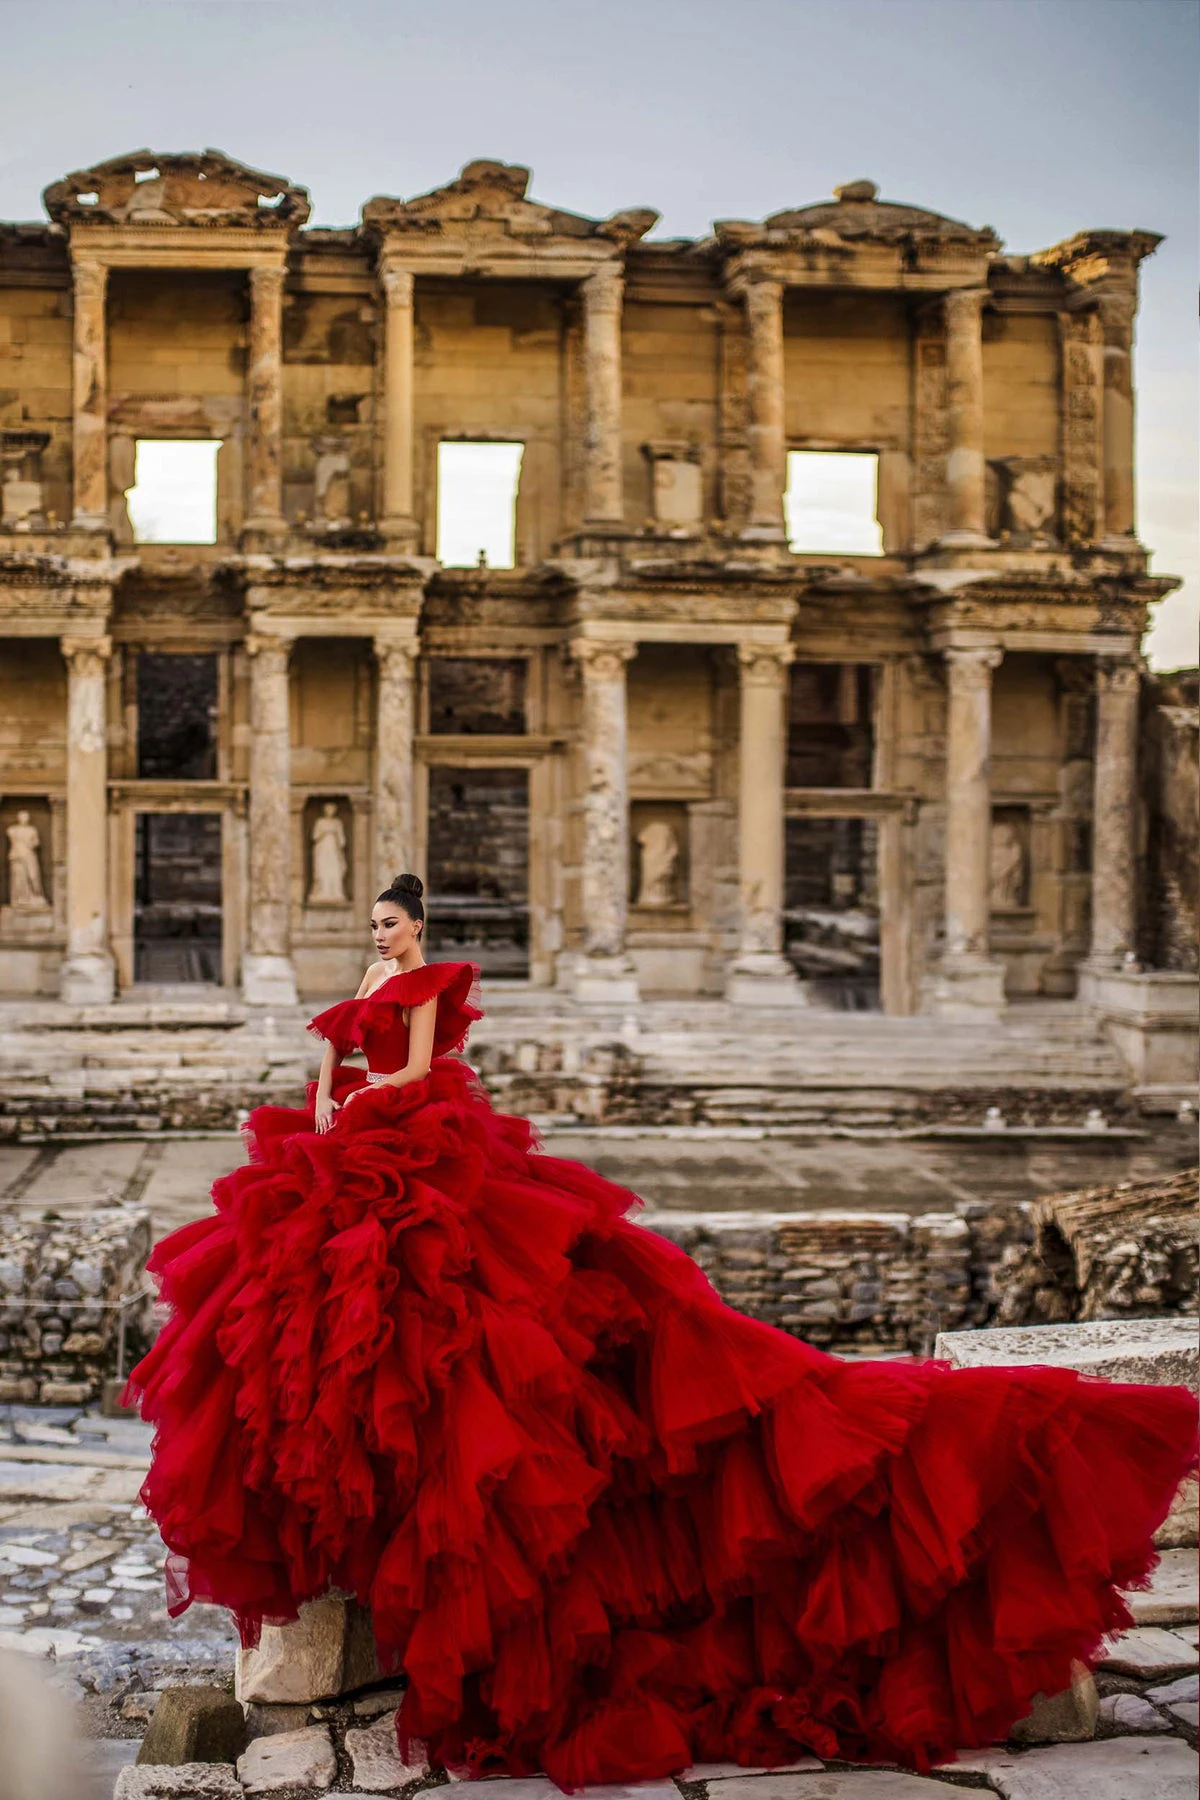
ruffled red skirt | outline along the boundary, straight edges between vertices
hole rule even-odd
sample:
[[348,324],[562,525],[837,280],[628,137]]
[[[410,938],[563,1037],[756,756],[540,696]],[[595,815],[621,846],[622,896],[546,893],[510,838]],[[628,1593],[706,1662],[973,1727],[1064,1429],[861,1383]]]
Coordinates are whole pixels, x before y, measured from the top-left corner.
[[[370,1605],[381,1662],[409,1679],[402,1724],[439,1761],[471,1774],[548,1772],[562,1785],[665,1775],[712,1757],[771,1766],[803,1753],[922,1766],[1002,1736],[1038,1692],[1055,1692],[1130,1615],[1116,1589],[1143,1581],[1154,1560],[1151,1539],[1195,1453],[1195,1403],[1185,1389],[1108,1385],[1056,1369],[951,1371],[941,1364],[842,1363],[725,1306],[687,1254],[629,1220],[637,1198],[578,1164],[538,1153],[527,1121],[498,1115],[463,1064],[440,1058],[424,1082],[363,1093],[319,1136],[308,1113],[265,1106],[250,1118],[251,1161],[214,1185],[215,1214],[172,1233],[150,1259],[173,1316],[130,1380],[158,1433],[143,1496],[170,1550],[171,1612],[203,1599],[233,1610],[245,1641],[333,1587]],[[341,1072],[343,1094],[364,1077]]]

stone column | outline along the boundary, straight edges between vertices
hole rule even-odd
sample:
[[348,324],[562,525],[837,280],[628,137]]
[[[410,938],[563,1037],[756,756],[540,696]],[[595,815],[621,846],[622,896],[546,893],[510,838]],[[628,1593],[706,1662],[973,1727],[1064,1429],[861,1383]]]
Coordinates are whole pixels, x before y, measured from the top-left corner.
[[747,361],[748,431],[751,478],[750,517],[743,537],[782,544],[786,539],[783,515],[783,496],[786,483],[786,456],[784,406],[784,366],[782,306],[783,284],[773,277],[764,277],[748,282],[744,295],[747,329]]
[[1120,968],[1136,950],[1136,865],[1137,739],[1140,683],[1138,670],[1132,663],[1100,661],[1097,666],[1097,704],[1094,773],[1091,964],[1095,970]]
[[785,860],[784,790],[786,770],[788,667],[795,653],[788,643],[760,644],[739,644],[740,703],[738,840],[739,844],[740,942],[727,984],[728,999],[740,1004],[770,1005],[803,1003],[804,993],[782,951]]
[[291,644],[289,638],[251,634],[244,643],[250,662],[251,746],[249,800],[249,892],[247,949],[243,957],[242,979],[244,998],[253,1005],[292,1005],[298,998],[290,953],[291,841],[288,666]]
[[1099,308],[1103,345],[1103,393],[1102,416],[1104,542],[1114,541],[1128,549],[1135,535],[1134,477],[1134,401],[1132,367],[1133,323],[1136,307],[1135,294],[1119,291],[1100,294]]
[[413,789],[414,669],[417,647],[414,641],[399,641],[376,637],[373,643],[377,666],[377,699],[375,755],[375,843],[373,861],[378,892],[383,890],[398,873],[413,869],[414,845]]
[[281,264],[250,269],[250,313],[248,367],[249,426],[247,452],[247,513],[244,529],[277,538],[285,534],[282,500],[282,305],[285,271]]
[[385,305],[382,527],[387,538],[408,548],[414,545],[418,534],[414,514],[413,451],[414,417],[413,413],[414,277],[410,271],[392,266],[383,266],[380,276]]
[[944,304],[948,429],[946,468],[949,528],[939,542],[949,548],[989,547],[991,541],[986,534],[983,372],[981,322],[984,295],[982,290],[957,290],[945,295]]
[[997,646],[948,648],[945,653],[947,673],[945,880],[944,948],[936,996],[937,1010],[951,1015],[997,1009],[1003,1005],[1004,968],[989,955],[991,823],[990,756],[992,674],[1004,654]]
[[61,998],[71,1005],[106,1004],[114,998],[115,978],[108,931],[108,832],[106,706],[107,661],[111,647],[108,638],[61,639],[61,647],[68,671],[66,795],[67,858],[66,897],[67,940],[60,981]]
[[73,528],[99,531],[109,529],[106,316],[107,267],[94,261],[73,262]]
[[621,326],[624,282],[621,268],[615,263],[604,264],[582,282],[585,359],[586,405],[584,493],[584,525],[621,526],[624,519],[623,484]]
[[583,639],[572,642],[571,651],[582,677],[583,835],[581,893],[583,952],[577,965],[573,987],[576,999],[603,1004],[631,1003],[638,999],[636,975],[625,946],[629,879],[629,813],[628,802],[626,665],[636,653],[635,644]]

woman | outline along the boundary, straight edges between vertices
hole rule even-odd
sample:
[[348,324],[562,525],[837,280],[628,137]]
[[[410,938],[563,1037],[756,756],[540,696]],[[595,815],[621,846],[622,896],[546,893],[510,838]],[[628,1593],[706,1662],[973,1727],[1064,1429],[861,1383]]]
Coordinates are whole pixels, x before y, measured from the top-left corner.
[[[941,1364],[843,1363],[724,1305],[687,1254],[630,1221],[637,1198],[582,1166],[540,1153],[528,1122],[497,1114],[458,1052],[478,1012],[474,965],[423,963],[421,882],[404,874],[380,897],[371,919],[379,956],[356,996],[312,1021],[327,1046],[308,1111],[260,1107],[248,1122],[251,1162],[214,1184],[215,1215],[172,1233],[150,1259],[174,1315],[130,1380],[159,1431],[143,1497],[167,1544],[172,1613],[201,1598],[233,1609],[245,1642],[331,1588],[370,1605],[381,1664],[408,1676],[401,1730],[454,1770],[551,1774],[562,1786],[673,1774],[706,1757],[774,1765],[804,1753],[926,1766],[957,1749],[993,1741],[1130,1617],[1116,1589],[1143,1580],[1154,1560],[1151,1538],[1195,1452],[1195,1406],[1187,1390],[1107,1385],[1057,1369],[952,1371]],[[341,1067],[353,1050],[365,1051],[369,1073]]]

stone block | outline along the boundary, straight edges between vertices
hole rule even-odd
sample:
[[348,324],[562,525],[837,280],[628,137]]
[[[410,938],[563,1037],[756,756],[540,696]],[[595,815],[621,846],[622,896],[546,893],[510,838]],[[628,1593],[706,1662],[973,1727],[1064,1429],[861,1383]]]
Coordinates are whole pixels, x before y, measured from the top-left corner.
[[345,1747],[352,1764],[352,1778],[357,1788],[373,1794],[386,1792],[427,1775],[430,1767],[423,1756],[409,1763],[402,1759],[398,1747],[396,1731],[396,1712],[390,1712],[366,1727],[348,1729],[345,1735]]
[[1100,1660],[1100,1667],[1110,1671],[1146,1680],[1196,1669],[1200,1658],[1196,1649],[1168,1630],[1158,1627],[1141,1627],[1125,1632],[1116,1637]]
[[1187,1385],[1195,1392],[1200,1386],[1200,1348],[1195,1319],[1175,1318],[1116,1320],[938,1333],[934,1355],[958,1368],[1005,1366],[1024,1367],[1043,1365],[1072,1369],[1111,1380],[1162,1385]]
[[323,1792],[331,1786],[336,1774],[336,1757],[328,1728],[320,1725],[254,1740],[238,1760],[237,1773],[245,1793],[250,1796],[269,1794],[292,1788],[309,1786]]
[[1129,1592],[1125,1595],[1137,1626],[1171,1626],[1195,1621],[1200,1613],[1200,1570],[1195,1553],[1186,1549],[1177,1548],[1164,1551],[1147,1589]]
[[1148,1698],[1156,1704],[1169,1705],[1181,1702],[1195,1701],[1200,1699],[1200,1674],[1193,1673],[1179,1678],[1169,1683],[1156,1686],[1148,1691]]
[[235,1693],[242,1703],[301,1704],[335,1696],[379,1678],[368,1622],[365,1628],[362,1609],[341,1595],[329,1595],[304,1605],[295,1624],[263,1627],[258,1647],[238,1650]]
[[154,1707],[138,1757],[139,1765],[182,1765],[196,1763],[218,1764],[234,1762],[244,1746],[246,1722],[241,1708],[230,1692],[211,1686],[190,1686],[165,1689]]
[[294,1704],[272,1704],[250,1703],[245,1707],[245,1733],[247,1741],[266,1736],[303,1729],[312,1719],[314,1714],[319,1715],[322,1709],[310,1707],[308,1703]]
[[[716,1792],[720,1800],[944,1800],[955,1791],[940,1781],[892,1770],[863,1769],[838,1772],[826,1771],[818,1776],[803,1775],[799,1780],[774,1771],[769,1774],[722,1780]],[[632,1797],[641,1793],[641,1787],[631,1787],[623,1791]],[[604,1794],[617,1792],[606,1788]]]
[[[956,1773],[984,1775],[992,1790],[1006,1800],[1196,1800],[1196,1757],[1186,1744],[1174,1739],[1116,1738],[1085,1744],[1059,1745],[1025,1751],[989,1751],[965,1753],[951,1766]],[[946,1789],[939,1785],[938,1792],[945,1799]]]
[[112,1800],[243,1800],[243,1790],[231,1766],[198,1763],[173,1766],[151,1766],[133,1765],[122,1770],[117,1779]]
[[1072,1681],[1068,1688],[1053,1696],[1037,1695],[1028,1715],[1013,1726],[1009,1736],[1013,1742],[1028,1744],[1049,1744],[1087,1741],[1094,1737],[1098,1715],[1099,1700],[1094,1679],[1084,1664],[1075,1662],[1072,1669]]
[[1099,1702],[1099,1722],[1121,1732],[1166,1733],[1171,1727],[1157,1709],[1138,1694],[1120,1693],[1108,1696]]

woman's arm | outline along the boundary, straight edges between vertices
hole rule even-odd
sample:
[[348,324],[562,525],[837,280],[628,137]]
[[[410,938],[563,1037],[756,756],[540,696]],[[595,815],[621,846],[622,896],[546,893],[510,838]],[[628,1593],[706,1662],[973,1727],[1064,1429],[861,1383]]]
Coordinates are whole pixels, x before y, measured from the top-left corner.
[[322,1133],[330,1130],[339,1106],[332,1098],[331,1091],[333,1071],[341,1062],[342,1056],[332,1043],[326,1042],[319,1073],[315,1103],[315,1120],[317,1132]]

